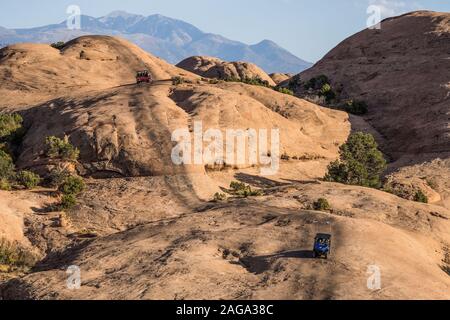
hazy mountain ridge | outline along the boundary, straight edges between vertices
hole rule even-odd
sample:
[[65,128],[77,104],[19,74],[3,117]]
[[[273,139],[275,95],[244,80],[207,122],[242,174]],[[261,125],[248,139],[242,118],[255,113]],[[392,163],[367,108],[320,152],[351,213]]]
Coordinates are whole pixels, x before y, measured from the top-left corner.
[[309,68],[312,64],[297,57],[270,40],[264,40],[254,45],[248,45],[241,42],[228,39],[219,35],[204,32],[192,25],[183,21],[156,14],[147,17],[120,11],[115,11],[103,17],[98,18],[82,15],[81,20],[81,30],[68,30],[65,22],[40,27],[25,29],[12,29],[0,28],[0,45],[6,45],[20,42],[47,43],[61,41],[67,41],[80,36],[92,34],[120,36],[135,43],[145,50],[166,60],[171,63],[177,63],[190,56],[199,55],[213,56],[230,61],[247,61],[257,64],[267,72],[299,72]]

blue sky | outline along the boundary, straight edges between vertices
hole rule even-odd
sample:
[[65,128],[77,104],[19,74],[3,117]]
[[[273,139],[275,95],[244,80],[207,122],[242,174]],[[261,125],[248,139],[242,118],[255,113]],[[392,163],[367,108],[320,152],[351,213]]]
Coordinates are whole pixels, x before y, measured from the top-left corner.
[[446,0],[306,0],[158,0],[53,0],[28,1],[22,0],[6,1],[2,0],[0,6],[0,26],[11,28],[39,26],[63,21],[67,17],[66,8],[73,4],[80,6],[83,14],[99,17],[115,10],[120,10],[147,15],[158,13],[188,22],[207,32],[220,34],[231,39],[253,44],[265,39],[273,40],[301,58],[315,62],[345,38],[366,27],[368,16],[366,12],[368,5],[374,3],[380,6],[384,17],[419,9],[450,12],[450,1]]

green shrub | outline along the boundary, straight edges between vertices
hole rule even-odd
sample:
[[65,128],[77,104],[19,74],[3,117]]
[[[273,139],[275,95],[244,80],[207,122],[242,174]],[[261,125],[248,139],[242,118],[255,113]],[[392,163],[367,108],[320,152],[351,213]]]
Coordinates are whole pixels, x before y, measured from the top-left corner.
[[328,103],[335,99],[336,97],[336,95],[332,88],[330,84],[326,83],[321,88],[319,94],[319,96],[324,96],[327,102]]
[[19,114],[14,113],[12,114],[0,114],[0,149],[12,156],[14,156],[19,147],[22,142],[25,132],[24,128],[22,127],[23,119]]
[[15,167],[12,159],[10,155],[5,152],[1,150],[0,151],[0,179],[10,180],[14,177],[14,173]]
[[11,153],[7,144],[5,143],[0,143],[0,151],[2,151],[8,154],[10,154]]
[[69,171],[64,167],[59,165],[50,171],[50,173],[47,179],[48,184],[52,187],[59,188],[70,175],[71,175]]
[[11,190],[11,186],[10,182],[6,179],[2,178],[0,178],[0,190],[6,191],[10,191]]
[[22,128],[23,119],[19,114],[15,113],[11,114],[0,114],[0,139],[2,140],[12,135],[21,128]]
[[275,89],[279,92],[285,94],[292,95],[293,97],[294,93],[292,90],[291,90],[287,88],[279,87],[281,88]]
[[314,210],[319,211],[330,211],[331,209],[331,207],[327,199],[323,198],[319,198],[316,202],[313,203],[313,206]]
[[327,83],[323,85],[320,90],[320,94],[325,96],[328,92],[332,91],[331,85]]
[[73,207],[77,205],[77,202],[76,195],[72,194],[64,194],[61,199],[59,206],[60,209],[63,210],[69,210],[73,208]]
[[242,82],[251,85],[255,85],[259,86],[270,87],[270,85],[268,81],[266,80],[262,80],[261,78],[257,77],[250,78],[248,77],[244,77],[246,78],[242,79]]
[[235,181],[234,181],[230,183],[230,188],[233,190],[239,190],[244,189],[247,185],[244,183],[239,182]]
[[385,182],[383,187],[383,191],[390,193],[399,197],[410,201],[414,201],[418,202],[427,203],[429,199],[417,185],[409,183],[404,183],[396,181],[392,176],[388,176]]
[[179,85],[185,83],[185,79],[184,78],[179,76],[174,76],[176,77],[172,77],[172,84],[175,85]]
[[295,92],[299,86],[300,87],[303,83],[303,80],[302,82],[300,74],[298,74],[294,76],[289,80],[288,87],[291,91]]
[[75,195],[75,196],[81,193],[85,188],[85,184],[82,178],[81,177],[73,176],[68,176],[59,188],[59,191],[65,195],[70,195],[68,194]]
[[262,191],[258,190],[252,190],[252,188],[248,185],[244,183],[238,182],[232,182],[230,185],[231,191],[234,195],[247,198],[248,197],[256,196],[260,196],[263,194]]
[[79,154],[79,150],[72,145],[69,141],[68,137],[66,135],[63,140],[54,136],[46,137],[46,155],[51,158],[55,159],[59,159],[71,161],[77,161]]
[[16,181],[27,189],[31,189],[36,187],[40,182],[41,181],[40,176],[30,171],[29,171],[24,170],[19,172],[16,176]]
[[329,80],[327,76],[323,75],[322,75],[312,78],[304,84],[304,89],[307,90],[312,90],[317,94],[318,98],[323,97],[325,98],[326,102],[326,103],[330,103],[334,100],[335,100],[337,96],[331,85]]
[[215,193],[213,201],[217,202],[221,202],[226,200],[227,198],[225,194],[224,193],[220,193],[219,192]]
[[261,78],[257,77],[250,78],[250,77],[239,78],[233,77],[229,77],[225,79],[223,79],[227,82],[240,82],[251,85],[254,85],[266,87],[270,87],[270,85],[268,81],[266,80],[262,80]]
[[382,153],[378,150],[378,146],[374,138],[371,134],[360,133],[351,135],[346,143],[340,147],[340,159],[330,164],[328,168],[328,172],[324,179],[327,181],[377,188],[381,186],[380,176],[386,167],[386,162]]
[[330,82],[327,76],[323,75],[319,75],[319,76],[312,78],[308,81],[305,83],[304,88],[307,90],[311,89],[315,90],[319,90],[322,89],[325,84],[328,84],[328,86]]
[[368,110],[368,108],[367,103],[363,101],[349,100],[343,105],[343,109],[347,112],[356,115],[363,115],[367,114]]
[[227,77],[223,79],[224,81],[229,82],[242,82],[242,79],[237,77],[231,76],[229,77]]
[[422,190],[419,190],[415,193],[414,197],[414,201],[424,203],[428,203],[429,201],[428,197],[424,194]]
[[61,200],[58,207],[62,210],[67,210],[73,208],[77,203],[77,197],[85,188],[85,183],[81,177],[73,176],[68,176],[59,188],[59,190],[62,194]]
[[17,243],[8,241],[3,238],[0,241],[0,265],[7,266],[9,271],[13,271],[19,269],[23,269],[32,267],[36,262],[37,260],[35,256],[27,250],[26,250]]
[[56,49],[60,50],[65,46],[65,42],[61,41],[58,41],[58,42],[50,44],[52,45],[50,46]]

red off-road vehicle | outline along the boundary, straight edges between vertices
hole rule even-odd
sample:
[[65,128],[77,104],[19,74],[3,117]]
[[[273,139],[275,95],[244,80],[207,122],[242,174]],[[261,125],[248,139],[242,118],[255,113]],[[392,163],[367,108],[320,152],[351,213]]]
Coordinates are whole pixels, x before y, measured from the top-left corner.
[[144,70],[146,71],[140,71],[136,73],[136,80],[137,84],[144,83],[152,83],[152,78],[149,72],[150,71]]

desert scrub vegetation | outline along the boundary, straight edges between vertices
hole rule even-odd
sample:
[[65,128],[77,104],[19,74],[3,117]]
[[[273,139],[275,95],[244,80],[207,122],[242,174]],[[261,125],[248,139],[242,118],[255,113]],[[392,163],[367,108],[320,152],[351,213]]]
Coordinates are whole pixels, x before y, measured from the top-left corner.
[[0,190],[4,190],[7,191],[11,190],[15,180],[16,175],[15,172],[15,166],[12,158],[9,154],[2,150],[0,150]]
[[345,111],[348,113],[360,116],[364,115],[368,113],[368,106],[365,101],[350,99],[341,102],[340,93],[342,89],[338,90],[334,89],[329,78],[325,75],[320,75],[312,78],[305,82],[301,81],[300,74],[290,79],[288,87],[293,93],[299,88],[303,88],[304,91],[302,95],[304,99],[316,104],[323,105],[331,108]]
[[84,191],[85,187],[84,181],[81,177],[75,176],[68,176],[60,186],[59,186],[58,190],[62,195],[61,200],[58,207],[63,210],[69,210],[73,208],[77,203],[77,198],[80,193]]
[[382,190],[388,193],[390,193],[406,200],[418,202],[423,203],[428,203],[429,201],[428,196],[422,191],[421,187],[416,184],[412,183],[407,183],[395,181],[392,176],[388,176],[385,180]]
[[75,195],[71,194],[63,194],[61,198],[61,200],[58,206],[58,209],[63,210],[69,210],[76,206],[77,204],[77,199]]
[[12,156],[14,156],[18,148],[22,142],[23,138],[25,134],[25,130],[23,127],[23,118],[17,113],[8,114],[0,114],[0,149],[6,152]]
[[63,164],[59,163],[52,169],[46,179],[46,182],[50,187],[59,188],[70,175],[71,177],[71,173],[67,167]]
[[329,211],[331,210],[331,206],[326,198],[319,198],[318,200],[313,203],[313,209],[317,211],[325,211],[323,212]]
[[241,82],[246,84],[260,86],[267,87],[271,87],[268,81],[264,80],[260,79],[262,78],[256,77],[251,78],[249,77],[240,78],[234,77],[229,77],[225,79],[224,80],[224,81],[229,82]]
[[70,194],[77,195],[81,193],[84,189],[85,188],[85,184],[82,178],[77,176],[68,176],[58,189],[62,194]]
[[[61,199],[59,203],[55,208],[61,210],[71,210],[77,203],[77,198],[81,192],[85,189],[85,185],[84,181],[80,176],[72,175],[68,168],[67,163],[58,163],[54,169],[52,169],[47,179],[48,184],[53,187],[57,188],[61,195]],[[52,136],[46,138],[46,155],[50,158],[65,161],[77,161],[79,154],[79,150],[70,143],[68,137],[66,136],[62,139]]]
[[0,190],[6,191],[10,191],[11,189],[11,185],[8,180],[1,178],[0,179]]
[[273,89],[281,93],[294,96],[294,91],[291,90],[291,89],[280,87],[278,88],[276,87]]
[[79,156],[79,150],[75,147],[69,142],[69,139],[66,135],[63,139],[53,136],[47,137],[45,142],[46,146],[45,152],[48,157],[54,159],[58,159],[68,161],[76,161]]
[[21,129],[22,127],[23,122],[23,118],[18,114],[16,113],[12,113],[14,114],[0,114],[0,139],[11,138],[11,136],[17,133],[17,131]]
[[311,90],[309,89],[315,90],[319,90],[323,88],[323,86],[327,84],[330,85],[330,82],[327,76],[325,75],[320,75],[315,77],[314,77],[307,81],[304,85],[304,89],[307,90]]
[[0,190],[11,190],[13,187],[22,186],[28,189],[36,187],[40,182],[40,177],[36,174],[30,171],[21,171],[17,173],[14,162],[14,157],[16,149],[20,146],[22,140],[25,132],[23,128],[23,119],[18,113],[13,113],[11,114],[0,114]]
[[[337,95],[332,86],[327,76],[325,75],[321,75],[312,78],[303,84],[303,89],[309,92],[318,97],[318,98],[311,97],[310,99],[319,101],[319,97],[324,99],[326,104],[330,104],[338,100]],[[300,81],[300,86],[302,83]]]
[[178,86],[176,85],[180,85],[186,82],[186,81],[183,77],[179,76],[176,76],[171,78],[172,84],[173,85]]
[[325,181],[335,182],[374,188],[381,188],[381,182],[380,176],[386,168],[386,162],[373,136],[370,134],[360,132],[351,135],[346,143],[340,147],[339,155],[340,159],[331,163],[328,167],[328,172],[324,178]]
[[227,198],[227,197],[224,193],[220,193],[219,192],[215,193],[213,198],[213,202],[222,202],[226,200]]
[[31,189],[36,187],[40,182],[40,176],[30,171],[23,170],[16,173],[14,163],[12,157],[4,151],[0,150],[0,190],[11,190],[13,186],[21,186],[27,189]]
[[15,179],[18,184],[22,186],[26,189],[32,189],[36,187],[40,184],[41,180],[40,176],[36,174],[33,172],[25,170],[24,170],[17,172]]
[[15,173],[15,166],[12,157],[4,151],[0,149],[0,179],[10,180],[14,177]]
[[352,100],[348,100],[339,108],[349,113],[356,115],[364,115],[368,113],[368,107],[367,103],[363,101],[354,100],[350,99]]
[[230,193],[235,196],[247,198],[247,197],[251,197],[262,196],[263,192],[260,190],[254,190],[248,185],[244,183],[233,181],[230,185]]
[[298,87],[302,86],[303,82],[300,75],[298,74],[297,74],[290,79],[288,83],[288,88],[293,92],[295,92],[296,91]]
[[414,201],[417,202],[424,203],[428,203],[429,201],[428,197],[426,196],[422,190],[417,190],[414,196]]
[[248,78],[250,77],[245,77],[246,78],[242,79],[242,82],[251,85],[261,86],[266,87],[270,87],[270,85],[268,81],[266,80],[262,80],[262,79],[258,77]]
[[57,41],[59,42],[52,43],[51,46],[52,47],[56,49],[60,50],[65,46],[65,42],[61,41]]
[[310,101],[317,104],[324,104],[335,109],[342,110],[352,114],[361,116],[367,114],[368,110],[368,104],[364,101],[351,99],[341,102],[339,95],[332,85],[329,79],[326,75],[321,75],[312,78],[304,83],[299,78],[293,82],[297,86],[302,86],[305,91],[309,92],[309,95],[305,95],[305,98]]
[[20,270],[24,271],[34,266],[37,261],[37,257],[21,246],[15,242],[11,242],[1,237],[0,242],[0,272],[11,272],[15,271]]
[[291,157],[285,152],[281,155],[281,160],[286,161],[290,161]]
[[[263,80],[259,77],[252,77],[254,78],[246,77],[242,78],[232,77],[228,77],[223,80],[223,81],[228,82],[239,82],[251,85],[260,86],[268,88],[271,88],[276,91],[281,93],[290,95],[294,96],[294,91],[289,88],[280,87],[276,86],[271,86],[268,80]],[[219,82],[219,80],[211,80],[214,84]]]
[[336,94],[333,90],[330,84],[326,83],[321,88],[319,92],[319,96],[322,97],[324,97],[327,103],[331,103],[335,98],[336,100]]

